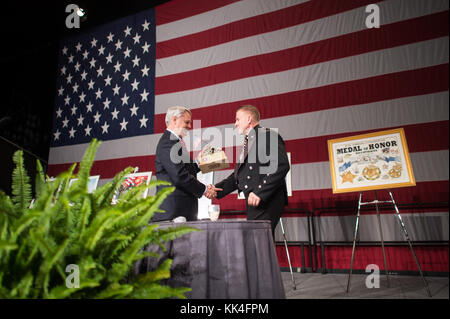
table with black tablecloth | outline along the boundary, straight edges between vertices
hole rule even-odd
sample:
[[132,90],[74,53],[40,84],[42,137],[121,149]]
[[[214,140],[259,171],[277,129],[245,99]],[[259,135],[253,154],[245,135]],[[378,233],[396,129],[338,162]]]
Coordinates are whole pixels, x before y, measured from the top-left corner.
[[193,290],[185,295],[189,298],[196,299],[257,299],[261,298],[276,299],[285,298],[285,294],[269,221],[248,221],[220,220],[213,222],[208,220],[175,224],[171,222],[161,222],[159,227],[171,227],[179,225],[184,225],[201,229],[202,231],[189,233],[166,244],[166,252],[151,244],[144,249],[148,251],[156,251],[161,254],[159,259],[150,257],[137,262],[134,268],[134,274],[144,273],[156,269],[158,265],[167,258],[173,259],[171,270],[171,278],[163,282],[173,287],[189,287]]

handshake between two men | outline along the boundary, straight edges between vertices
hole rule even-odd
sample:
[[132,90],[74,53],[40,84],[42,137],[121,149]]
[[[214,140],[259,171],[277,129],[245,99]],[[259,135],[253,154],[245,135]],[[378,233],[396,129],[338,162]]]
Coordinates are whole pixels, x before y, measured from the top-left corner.
[[[206,188],[204,195],[205,196],[209,199],[212,199],[217,197],[217,192],[222,191],[224,190],[221,188],[219,188],[212,184],[208,184]],[[251,206],[258,206],[261,200],[255,193],[251,192],[250,193],[248,197],[248,205]],[[197,157],[197,161],[200,162],[200,160],[204,151],[205,150],[201,150]]]
[[[208,184],[207,187],[206,191],[204,195],[205,196],[209,199],[212,199],[217,197],[217,192],[220,191],[224,191],[222,190],[224,189],[215,187],[213,184]],[[251,192],[248,197],[248,205],[251,206],[258,206],[261,200],[257,195],[252,192]]]
[[207,184],[206,192],[204,194],[208,199],[212,199],[217,197],[217,193],[218,191],[222,191],[224,189],[218,188],[216,188],[213,184],[209,184],[208,186]]
[[[270,220],[273,233],[287,202],[287,191],[285,177],[290,168],[289,162],[283,139],[278,132],[259,126],[260,114],[257,108],[251,105],[243,105],[236,110],[235,127],[238,133],[244,137],[244,141],[233,171],[226,178],[214,185],[206,185],[197,180],[196,176],[200,169],[198,164],[193,161],[182,139],[191,127],[192,112],[186,108],[181,106],[170,107],[166,114],[166,128],[157,145],[155,156],[156,179],[168,181],[176,188],[163,202],[159,207],[166,213],[153,216],[152,221],[171,220],[179,216],[185,217],[187,221],[197,220],[198,206],[198,198],[205,196],[210,199],[216,198],[220,199],[236,190],[244,194],[246,202],[246,212],[248,220]],[[182,161],[172,161],[174,154]],[[166,185],[157,186],[157,191]]]

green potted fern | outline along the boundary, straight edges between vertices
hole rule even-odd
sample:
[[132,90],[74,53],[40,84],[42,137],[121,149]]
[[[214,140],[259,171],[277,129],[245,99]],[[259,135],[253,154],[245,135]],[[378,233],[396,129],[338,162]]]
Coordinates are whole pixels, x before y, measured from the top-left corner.
[[[146,189],[166,182],[154,181],[148,185],[141,185],[122,194],[117,204],[111,206],[111,200],[127,174],[131,173],[132,167],[117,174],[113,180],[90,193],[87,189],[89,174],[100,142],[94,139],[87,148],[77,174],[73,174],[76,163],[49,183],[38,160],[34,201],[32,197],[30,180],[24,167],[22,151],[17,151],[13,158],[15,165],[13,173],[12,194],[11,198],[0,190],[0,298],[184,298],[190,288],[174,288],[162,285],[160,281],[170,277],[171,259],[166,259],[155,271],[135,276],[131,275],[132,267],[137,260],[148,257],[159,257],[153,253],[144,252],[142,248],[149,244],[159,245],[164,249],[164,243],[197,229],[184,226],[180,226],[163,229],[149,222],[161,203],[174,189],[173,187],[164,188],[155,195],[142,198],[142,194]],[[69,189],[69,180],[75,177],[76,181]]]

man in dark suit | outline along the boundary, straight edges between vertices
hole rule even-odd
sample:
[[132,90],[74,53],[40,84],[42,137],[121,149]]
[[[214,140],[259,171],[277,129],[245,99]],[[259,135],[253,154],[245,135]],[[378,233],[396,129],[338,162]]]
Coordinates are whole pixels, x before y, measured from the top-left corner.
[[[196,175],[200,170],[198,166],[192,159],[183,141],[183,138],[191,127],[191,113],[187,108],[180,106],[176,106],[168,109],[166,116],[166,121],[167,129],[165,130],[158,143],[155,156],[155,162],[156,176],[158,180],[164,180],[169,182],[176,187],[175,191],[168,196],[163,202],[160,207],[166,213],[157,213],[153,216],[152,221],[172,220],[179,217],[183,217],[188,221],[197,220],[198,206],[198,199],[204,195],[210,198],[216,197],[216,189],[211,185],[207,186],[197,180]],[[157,191],[164,187],[169,186],[158,186]]]
[[236,115],[236,120],[235,125],[241,135],[245,135],[244,145],[236,164],[234,171],[225,179],[214,186],[224,190],[217,192],[217,199],[222,198],[235,190],[242,191],[245,196],[246,202],[247,220],[270,220],[273,234],[277,225],[287,203],[287,191],[285,177],[290,168],[284,142],[278,132],[259,126],[260,116],[258,109],[251,105],[245,105],[238,108]]

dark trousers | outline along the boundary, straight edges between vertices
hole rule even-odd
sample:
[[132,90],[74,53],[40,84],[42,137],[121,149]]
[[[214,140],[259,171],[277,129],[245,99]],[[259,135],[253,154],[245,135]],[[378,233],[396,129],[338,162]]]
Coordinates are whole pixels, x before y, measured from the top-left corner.
[[284,193],[281,188],[280,191],[276,192],[267,202],[261,201],[257,207],[248,205],[247,200],[246,202],[247,220],[268,220],[271,222],[272,234],[274,235],[276,227],[284,211],[285,203],[285,197]]

